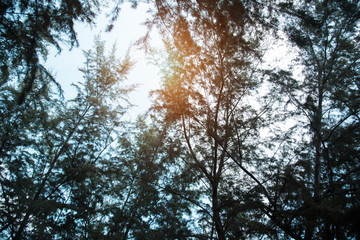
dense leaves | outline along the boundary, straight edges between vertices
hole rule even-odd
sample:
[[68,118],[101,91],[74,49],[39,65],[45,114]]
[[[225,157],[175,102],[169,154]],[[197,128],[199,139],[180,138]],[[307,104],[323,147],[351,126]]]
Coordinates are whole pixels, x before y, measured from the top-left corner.
[[[150,32],[136,44],[143,43],[148,54],[158,60],[162,78],[161,87],[152,92],[153,104],[149,111],[132,122],[126,121],[124,115],[132,105],[128,95],[136,86],[124,83],[133,63],[128,56],[118,59],[114,48],[107,52],[104,43],[97,36],[93,49],[84,52],[85,62],[81,69],[84,78],[73,85],[77,94],[73,99],[64,100],[60,85],[42,65],[46,59],[48,46],[60,47],[66,41],[73,47],[77,44],[74,24],[78,21],[93,23],[101,4],[96,1],[1,1],[0,6],[0,121],[0,238],[8,239],[355,239],[359,238],[359,171],[360,105],[359,48],[360,6],[358,1],[233,1],[173,1],[159,0],[148,5],[153,16],[146,22]],[[265,56],[265,45],[272,40],[285,42],[292,51],[290,66],[274,66]],[[158,29],[164,44],[164,49],[153,50],[149,36],[154,29]],[[115,1],[109,28],[115,23],[123,1]],[[134,7],[141,1],[130,1]]]
[[77,43],[76,33],[74,29],[74,25],[76,21],[80,21],[92,23],[100,4],[96,1],[77,1],[72,0],[56,1],[44,1],[40,0],[22,1],[6,1],[0,2],[0,39],[1,43],[0,60],[1,85],[12,80],[22,85],[18,97],[18,103],[23,103],[28,93],[32,90],[35,80],[38,75],[50,75],[42,64],[41,57],[47,57],[47,45],[52,45],[61,51],[60,42],[69,42],[71,46]]
[[359,43],[359,17],[360,4],[355,1],[325,1],[305,2],[295,5],[281,4],[281,10],[286,12],[288,21],[285,31],[299,54],[299,62],[303,67],[303,79],[289,79],[279,84],[288,91],[287,95],[299,111],[307,123],[308,142],[304,144],[297,158],[297,163],[306,162],[308,166],[306,174],[297,179],[295,172],[290,172],[294,183],[287,183],[288,187],[292,185],[300,187],[301,191],[295,194],[300,201],[293,199],[292,211],[297,212],[297,217],[291,216],[293,228],[299,236],[308,239],[343,239],[358,236],[358,232],[354,232],[355,221],[347,215],[351,212],[357,216],[358,202],[359,158],[356,153],[358,149],[359,119],[358,115],[359,87],[359,69],[358,65],[360,54],[358,47]]
[[51,84],[42,79],[35,82],[38,86],[31,92],[29,98],[21,105],[16,104],[16,91],[8,85],[2,88],[2,134],[1,163],[2,169],[1,184],[2,188],[1,217],[2,236],[17,239],[27,236],[31,238],[38,236],[61,236],[65,238],[75,238],[88,235],[94,230],[95,226],[89,225],[95,217],[103,198],[102,193],[103,178],[101,174],[102,168],[101,160],[107,157],[109,148],[114,140],[116,128],[119,124],[120,118],[126,108],[114,103],[114,99],[120,100],[131,89],[121,86],[124,75],[128,71],[130,62],[127,57],[123,62],[117,61],[112,53],[109,58],[105,56],[103,43],[96,41],[95,52],[90,51],[85,54],[87,59],[86,66],[83,70],[84,76],[84,82],[81,86],[77,86],[78,94],[76,98],[64,104],[62,99],[57,97],[52,91]]
[[[259,160],[254,145],[258,136],[258,130],[264,122],[263,116],[268,110],[266,101],[260,100],[264,105],[257,109],[250,103],[256,99],[255,94],[263,76],[260,71],[256,73],[255,63],[259,62],[260,52],[258,48],[262,35],[260,30],[264,29],[259,21],[254,21],[251,17],[254,12],[253,6],[229,1],[223,2],[199,1],[195,4],[188,2],[181,2],[177,5],[164,3],[160,3],[156,6],[159,10],[158,24],[163,35],[168,55],[167,65],[164,69],[163,88],[155,92],[157,99],[154,109],[162,113],[168,122],[177,121],[183,140],[190,153],[186,159],[200,175],[199,182],[206,189],[202,195],[210,204],[209,212],[202,217],[201,222],[204,235],[211,239],[215,237],[225,239],[231,236],[235,238],[249,238],[259,233],[247,230],[247,224],[244,219],[251,225],[257,216],[257,203],[249,204],[243,195],[252,194],[256,203],[260,197],[261,191],[252,192],[255,186],[260,184],[258,177],[251,173],[250,169],[252,165]],[[251,35],[250,31],[258,34]]]

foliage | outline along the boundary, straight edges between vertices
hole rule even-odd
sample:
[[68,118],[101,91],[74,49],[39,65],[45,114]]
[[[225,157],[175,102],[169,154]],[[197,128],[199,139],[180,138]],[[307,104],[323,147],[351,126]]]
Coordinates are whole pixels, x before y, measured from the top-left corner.
[[[104,42],[96,37],[94,48],[84,52],[83,80],[74,85],[78,95],[65,102],[60,85],[43,66],[49,44],[59,48],[64,41],[76,46],[75,20],[92,23],[101,5],[98,1],[1,1],[0,6],[0,77],[0,238],[7,239],[350,239],[359,238],[359,111],[359,40],[360,4],[356,1],[275,1],[173,1],[159,0],[151,4],[152,18],[146,23],[150,30],[156,27],[162,36],[165,53],[161,63],[162,86],[152,93],[153,105],[149,112],[129,123],[122,118],[131,105],[128,96],[135,86],[123,83],[133,64],[129,55],[120,60],[115,56],[116,49],[106,52]],[[290,69],[303,71],[297,75],[279,67],[265,69],[264,46],[270,36],[276,40],[283,34],[287,36],[284,40],[295,53]],[[115,1],[109,31],[119,14],[122,1]],[[140,42],[145,43],[145,50],[151,54],[149,32]],[[134,7],[141,2],[130,0]]]
[[288,23],[285,28],[290,41],[297,50],[299,55],[298,61],[303,67],[303,78],[294,80],[290,75],[283,76],[282,80],[274,78],[275,82],[285,90],[286,95],[302,116],[307,124],[305,128],[309,137],[307,141],[299,143],[297,154],[293,165],[283,172],[278,191],[278,205],[283,206],[281,210],[284,220],[288,222],[298,239],[342,239],[358,237],[359,232],[355,231],[356,222],[347,214],[351,213],[358,216],[358,179],[359,159],[356,153],[358,149],[359,119],[358,115],[359,89],[359,69],[358,65],[360,54],[358,49],[359,41],[359,14],[360,5],[355,1],[302,1],[297,4],[282,3],[279,8],[286,14]]
[[77,44],[76,33],[74,29],[74,23],[77,21],[92,23],[100,5],[97,1],[78,0],[52,1],[35,0],[27,1],[22,0],[20,1],[1,1],[0,6],[0,40],[2,44],[0,52],[0,71],[1,77],[0,84],[2,85],[8,82],[16,82],[21,85],[18,96],[18,103],[23,103],[27,95],[32,89],[38,75],[44,75],[44,77],[49,78],[50,74],[44,67],[41,62],[41,57],[47,57],[47,46],[52,45],[61,51],[60,43],[67,42],[72,46]]
[[[260,61],[259,41],[262,37],[260,23],[251,18],[258,8],[250,3],[248,5],[230,1],[223,2],[199,1],[195,4],[183,0],[177,4],[166,2],[157,3],[158,16],[156,22],[163,36],[168,56],[163,72],[163,88],[153,93],[157,96],[154,108],[162,114],[167,122],[176,122],[184,143],[188,147],[189,154],[186,160],[200,176],[199,183],[204,190],[200,189],[205,200],[210,203],[209,208],[198,221],[202,224],[203,234],[210,239],[214,238],[225,239],[232,236],[238,239],[259,236],[257,232],[248,231],[244,219],[251,225],[257,218],[258,207],[241,207],[249,203],[243,195],[254,194],[255,202],[259,202],[261,191],[252,192],[255,185],[261,185],[258,178],[249,170],[257,160],[255,142],[258,137],[258,130],[265,121],[265,114],[269,109],[270,102],[260,100],[263,105],[256,109],[251,103],[263,76],[261,71],[256,72],[255,63]],[[230,192],[238,192],[231,196]]]
[[45,84],[43,79],[36,79],[39,86],[31,92],[30,97],[21,105],[16,105],[16,91],[9,86],[3,87],[2,108],[2,134],[1,163],[2,169],[1,184],[2,188],[1,215],[1,233],[3,237],[18,239],[25,237],[34,238],[42,237],[83,238],[92,234],[98,226],[92,224],[102,203],[103,180],[101,160],[109,155],[108,150],[114,140],[114,134],[120,124],[119,120],[126,109],[115,103],[114,99],[119,100],[131,89],[120,86],[131,64],[127,57],[122,63],[114,57],[114,50],[109,57],[105,56],[103,43],[97,40],[94,52],[90,51],[85,53],[87,61],[83,70],[85,82],[81,86],[77,86],[78,94],[76,98],[65,104],[53,94],[49,84]]

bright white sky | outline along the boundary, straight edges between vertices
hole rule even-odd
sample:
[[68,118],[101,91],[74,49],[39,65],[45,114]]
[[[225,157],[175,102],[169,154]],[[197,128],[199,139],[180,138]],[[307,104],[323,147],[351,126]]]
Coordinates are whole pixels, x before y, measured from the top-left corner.
[[[79,48],[73,48],[70,52],[67,46],[63,46],[63,50],[60,54],[56,54],[56,50],[50,52],[46,65],[50,68],[55,75],[57,80],[61,83],[66,98],[68,99],[75,96],[75,92],[71,84],[82,80],[82,73],[77,69],[83,67],[85,59],[81,51],[92,49],[93,45],[94,36],[100,33],[101,39],[106,41],[106,49],[110,50],[115,42],[117,47],[118,52],[117,57],[121,59],[123,58],[131,45],[144,35],[147,29],[143,24],[149,16],[148,10],[148,6],[141,4],[135,9],[131,8],[131,4],[125,3],[121,6],[121,12],[111,32],[105,32],[108,21],[104,16],[99,16],[96,21],[96,27],[91,28],[89,25],[79,23],[74,27],[78,34]],[[131,103],[136,105],[129,113],[131,119],[134,120],[138,114],[143,113],[150,107],[151,103],[148,97],[150,91],[158,88],[160,80],[157,68],[153,65],[149,64],[143,51],[135,47],[131,47],[130,57],[136,63],[128,76],[128,84],[141,84],[129,97]],[[160,37],[154,33],[152,37],[152,42],[155,47],[161,47]],[[109,10],[104,11],[109,13]]]

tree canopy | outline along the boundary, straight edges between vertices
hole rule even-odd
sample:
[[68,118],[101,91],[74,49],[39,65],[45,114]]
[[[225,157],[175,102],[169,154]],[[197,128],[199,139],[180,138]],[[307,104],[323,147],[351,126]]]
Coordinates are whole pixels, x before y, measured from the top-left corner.
[[[152,107],[134,121],[125,120],[124,114],[132,108],[130,94],[136,86],[126,81],[134,63],[130,55],[116,56],[116,48],[108,48],[100,36],[95,37],[93,48],[83,51],[86,60],[80,70],[84,77],[73,84],[77,94],[73,99],[64,99],[60,83],[44,66],[50,45],[60,50],[65,42],[70,48],[78,46],[74,24],[79,21],[93,24],[105,3],[81,0],[27,1],[1,1],[0,6],[0,120],[0,239],[291,239],[360,239],[359,223],[360,211],[360,115],[360,49],[360,3],[354,0],[336,1],[321,0],[279,1],[259,1],[159,0],[147,3],[152,14],[145,24],[149,32],[135,44],[144,44],[144,50],[158,61],[162,85],[151,93]],[[282,41],[291,52],[287,65],[276,65],[266,55],[268,43]],[[113,5],[108,31],[117,20],[123,1],[107,1]],[[164,47],[155,52],[151,45],[151,31],[159,31]],[[130,1],[135,8],[141,1]]]

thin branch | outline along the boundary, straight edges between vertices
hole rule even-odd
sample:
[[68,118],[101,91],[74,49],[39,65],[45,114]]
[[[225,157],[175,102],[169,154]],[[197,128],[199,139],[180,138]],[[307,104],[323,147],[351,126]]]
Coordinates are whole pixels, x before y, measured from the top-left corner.
[[232,155],[225,147],[214,133],[212,133],[210,129],[205,128],[201,122],[194,116],[192,117],[202,126],[206,129],[208,133],[219,145],[223,150],[229,157],[229,158],[233,160],[239,168],[243,171],[252,179],[258,184],[269,201],[272,203],[272,202],[271,198],[264,185],[249,171],[240,163],[236,160],[236,158],[232,156]]
[[189,137],[188,137],[185,126],[185,118],[186,117],[182,116],[183,130],[185,138],[191,154],[196,164],[196,166],[200,168],[201,170],[206,176],[209,180],[212,180],[212,178],[211,176],[206,169],[202,164],[197,158],[195,153],[192,148]]

